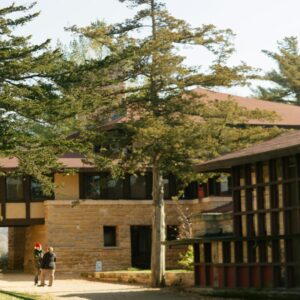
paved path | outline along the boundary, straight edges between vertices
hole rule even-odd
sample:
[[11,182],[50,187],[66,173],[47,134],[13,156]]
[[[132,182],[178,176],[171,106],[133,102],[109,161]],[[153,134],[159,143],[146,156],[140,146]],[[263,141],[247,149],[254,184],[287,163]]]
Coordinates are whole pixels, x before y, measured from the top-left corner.
[[205,299],[189,294],[175,293],[169,290],[165,290],[153,289],[141,286],[105,283],[94,281],[90,281],[78,278],[69,278],[58,275],[52,287],[38,287],[33,285],[33,278],[31,275],[23,274],[0,274],[0,290],[13,291],[45,295],[45,299],[76,300],[182,300],[186,299],[191,300]]

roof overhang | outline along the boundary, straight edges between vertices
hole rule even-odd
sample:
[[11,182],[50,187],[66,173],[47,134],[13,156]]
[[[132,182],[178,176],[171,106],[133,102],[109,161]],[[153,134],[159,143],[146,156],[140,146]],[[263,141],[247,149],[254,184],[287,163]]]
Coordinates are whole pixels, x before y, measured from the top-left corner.
[[196,172],[202,173],[215,172],[229,172],[232,167],[245,164],[253,163],[257,162],[276,158],[284,156],[293,155],[300,152],[300,145],[284,148],[258,153],[254,153],[250,155],[240,156],[228,159],[221,157],[196,166],[195,167]]

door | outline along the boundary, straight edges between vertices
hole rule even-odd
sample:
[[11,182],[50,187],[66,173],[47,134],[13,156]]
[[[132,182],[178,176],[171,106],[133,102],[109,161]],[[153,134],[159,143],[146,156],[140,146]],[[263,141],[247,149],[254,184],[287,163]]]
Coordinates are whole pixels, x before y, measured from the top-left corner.
[[131,249],[132,267],[144,269],[148,269],[150,268],[151,260],[151,226],[131,226]]

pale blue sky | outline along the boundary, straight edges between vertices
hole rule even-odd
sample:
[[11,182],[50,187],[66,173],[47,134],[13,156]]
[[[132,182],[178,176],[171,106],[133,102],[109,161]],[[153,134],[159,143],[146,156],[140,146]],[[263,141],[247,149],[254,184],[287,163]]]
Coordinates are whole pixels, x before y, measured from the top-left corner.
[[[235,39],[236,52],[230,62],[237,63],[242,60],[252,66],[267,70],[274,67],[273,61],[261,53],[261,49],[276,50],[276,42],[286,36],[294,35],[299,36],[300,22],[299,12],[300,8],[300,0],[294,0],[175,0],[165,0],[171,13],[177,17],[185,19],[194,26],[210,23],[214,24],[220,28],[231,28],[237,35]],[[70,40],[70,34],[63,31],[65,27],[73,25],[84,26],[98,19],[103,19],[109,22],[118,22],[131,16],[133,12],[128,9],[125,4],[121,4],[116,0],[37,0],[41,15],[25,29],[32,34],[36,43],[50,37],[54,42],[58,39],[66,43]],[[191,50],[186,52],[189,63],[203,63],[203,56],[196,52]],[[15,4],[26,3],[31,1],[15,0]],[[11,3],[11,0],[2,0],[3,5]],[[239,90],[239,94],[246,94],[247,90]]]

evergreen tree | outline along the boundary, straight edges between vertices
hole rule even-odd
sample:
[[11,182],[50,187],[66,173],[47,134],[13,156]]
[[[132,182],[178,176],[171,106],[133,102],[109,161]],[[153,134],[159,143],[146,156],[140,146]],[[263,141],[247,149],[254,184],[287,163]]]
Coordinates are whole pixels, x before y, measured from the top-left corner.
[[274,87],[264,88],[266,87],[259,86],[254,95],[262,99],[280,102],[291,103],[298,105],[300,105],[300,54],[298,45],[298,41],[296,37],[286,37],[283,41],[278,43],[278,52],[263,51],[266,55],[274,60],[277,65],[277,69],[274,69],[266,73],[263,79],[271,82]]
[[[70,106],[73,100],[66,97],[62,94],[62,89],[58,83],[63,81],[68,71],[68,67],[58,50],[52,51],[49,45],[49,40],[37,45],[32,44],[29,36],[21,36],[14,34],[15,30],[23,26],[37,17],[39,13],[31,13],[35,3],[28,6],[18,5],[11,5],[0,9],[0,156],[18,157],[20,164],[20,172],[35,176],[47,186],[46,190],[50,193],[50,181],[43,175],[50,172],[52,167],[57,166],[57,155],[67,152],[73,142],[66,140],[67,130],[67,120],[73,118],[75,113]],[[60,70],[64,70],[65,74]]]
[[[165,267],[165,249],[164,190],[163,177],[170,173],[185,181],[192,178],[194,164],[217,155],[249,144],[261,138],[271,137],[278,134],[278,130],[247,126],[247,120],[274,118],[272,114],[259,111],[249,111],[236,105],[233,101],[217,102],[203,102],[201,97],[193,92],[192,88],[196,86],[212,87],[219,86],[230,86],[244,83],[252,70],[244,64],[230,68],[225,63],[234,50],[231,43],[232,34],[231,30],[218,30],[212,25],[204,25],[198,28],[192,28],[189,24],[170,15],[162,1],[154,0],[121,0],[139,9],[135,17],[120,24],[108,25],[97,23],[85,28],[71,28],[76,32],[102,49],[104,54],[101,59],[89,59],[83,67],[85,71],[80,74],[80,79],[72,88],[84,103],[87,100],[91,109],[90,114],[84,109],[86,123],[81,132],[81,143],[99,144],[100,152],[90,156],[100,169],[109,168],[115,177],[126,173],[141,173],[151,168],[153,176],[153,208],[152,245],[151,267],[152,273],[152,287],[163,286]],[[196,67],[189,67],[184,64],[184,57],[179,54],[181,45],[199,46],[216,55],[209,72],[202,72]]]

